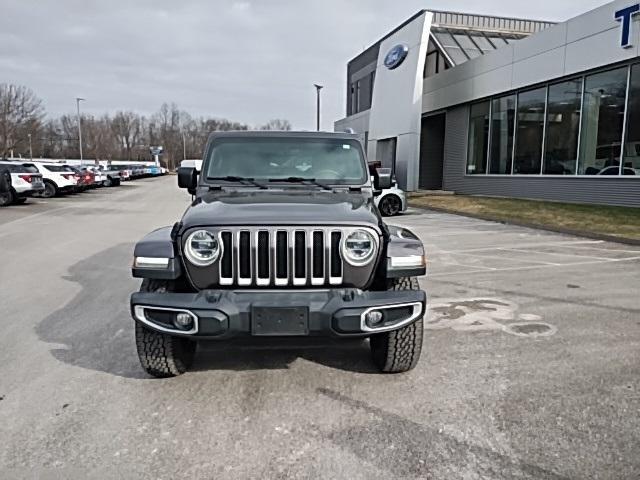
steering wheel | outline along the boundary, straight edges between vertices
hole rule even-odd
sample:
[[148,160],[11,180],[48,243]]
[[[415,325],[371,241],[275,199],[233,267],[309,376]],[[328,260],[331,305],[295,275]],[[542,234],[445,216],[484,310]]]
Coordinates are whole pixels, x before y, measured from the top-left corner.
[[336,179],[341,177],[341,175],[337,172],[333,170],[327,169],[326,169],[314,173],[314,176],[319,179]]

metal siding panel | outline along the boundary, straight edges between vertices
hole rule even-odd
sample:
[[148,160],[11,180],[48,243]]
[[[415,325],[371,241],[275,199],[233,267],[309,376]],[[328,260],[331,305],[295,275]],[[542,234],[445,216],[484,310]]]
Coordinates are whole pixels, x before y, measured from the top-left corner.
[[511,197],[583,203],[589,203],[636,207],[640,207],[640,179],[624,178],[598,177],[505,176],[465,175],[468,135],[468,125],[469,107],[465,105],[447,111],[446,122],[444,164],[444,189],[461,194]]

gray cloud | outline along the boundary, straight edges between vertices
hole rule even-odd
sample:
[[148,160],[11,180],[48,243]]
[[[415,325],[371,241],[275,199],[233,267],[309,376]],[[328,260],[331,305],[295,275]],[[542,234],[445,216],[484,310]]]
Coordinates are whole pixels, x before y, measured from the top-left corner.
[[258,125],[273,117],[288,118],[297,128],[312,129],[315,119],[315,96],[313,83],[323,83],[323,127],[330,129],[334,120],[344,116],[346,64],[348,60],[421,8],[428,8],[553,20],[564,20],[601,4],[602,0],[539,0],[535,2],[517,2],[506,0],[489,0],[481,4],[469,1],[379,0],[214,0],[191,0],[179,2],[172,0],[58,0],[54,1],[0,0],[0,81],[28,85],[43,99],[49,112],[55,114],[74,111],[74,97],[80,95],[88,98],[83,108],[95,114],[122,109],[133,109],[149,115],[163,102],[174,102],[192,114],[224,117]]

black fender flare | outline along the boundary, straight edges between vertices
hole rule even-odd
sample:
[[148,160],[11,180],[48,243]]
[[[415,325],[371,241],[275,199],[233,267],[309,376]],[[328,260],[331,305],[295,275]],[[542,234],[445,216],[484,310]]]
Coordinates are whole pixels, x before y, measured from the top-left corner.
[[[177,254],[174,239],[172,232],[174,227],[169,226],[157,229],[148,234],[135,245],[134,252],[134,263],[132,269],[132,275],[136,278],[144,278],[170,280],[174,280],[182,277],[182,266],[180,258]],[[139,258],[164,258],[169,260],[166,268],[151,268],[138,265],[136,261]]]
[[[426,263],[425,250],[421,240],[412,232],[406,228],[394,226],[387,226],[388,235],[385,264],[387,278],[412,277],[422,276],[426,274]],[[414,259],[416,263],[403,265],[394,265],[394,259]],[[418,259],[422,259],[421,263]]]

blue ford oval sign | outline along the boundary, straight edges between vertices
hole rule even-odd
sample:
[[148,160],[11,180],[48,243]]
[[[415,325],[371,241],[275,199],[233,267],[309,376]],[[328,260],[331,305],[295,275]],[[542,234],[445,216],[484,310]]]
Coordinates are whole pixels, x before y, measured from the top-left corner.
[[384,60],[384,64],[388,69],[392,70],[399,67],[403,63],[407,56],[409,51],[409,47],[404,44],[400,44],[393,47],[386,55]]

